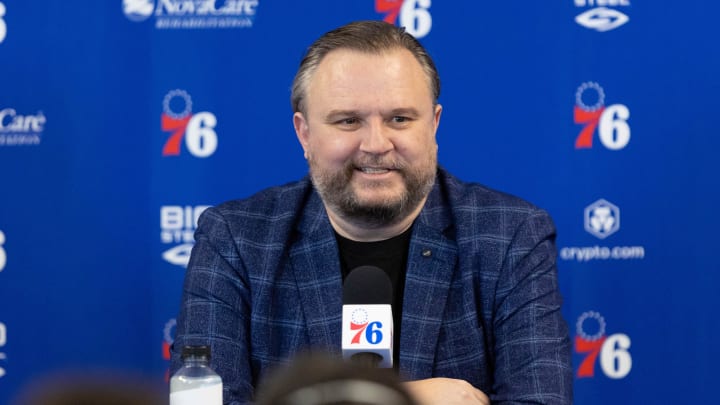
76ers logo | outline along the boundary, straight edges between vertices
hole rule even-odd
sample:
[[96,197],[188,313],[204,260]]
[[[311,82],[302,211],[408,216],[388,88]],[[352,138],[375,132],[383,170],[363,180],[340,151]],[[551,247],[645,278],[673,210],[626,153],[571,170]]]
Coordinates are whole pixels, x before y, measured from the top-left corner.
[[589,311],[582,314],[578,319],[576,325],[575,349],[576,353],[588,353],[580,364],[577,374],[578,378],[594,377],[596,361],[599,355],[602,372],[608,377],[614,379],[621,379],[628,375],[632,367],[632,358],[628,350],[631,345],[631,339],[625,334],[619,333],[607,336],[605,319],[598,312]]
[[203,112],[192,114],[192,100],[189,94],[183,90],[178,89],[168,92],[163,101],[163,112],[161,116],[161,127],[163,131],[172,133],[163,147],[162,156],[175,156],[180,155],[181,143],[184,138],[186,148],[193,156],[203,158],[210,156],[216,151],[218,142],[216,133],[214,129],[217,124],[217,118],[211,112]]
[[628,107],[622,104],[615,104],[605,107],[605,94],[603,89],[597,82],[585,82],[576,90],[576,104],[574,108],[574,123],[584,125],[574,144],[576,149],[592,148],[595,129],[597,128],[600,141],[607,148],[611,150],[619,150],[625,148],[629,142],[631,133],[628,121],[630,114]]
[[[164,360],[169,361],[171,360],[171,347],[174,341],[174,331],[177,325],[177,322],[175,318],[173,318],[167,321],[164,327],[163,334],[164,339],[162,343],[162,356]],[[169,366],[165,373],[165,381],[168,382],[170,377],[170,373]]]
[[432,18],[429,9],[431,5],[431,0],[375,0],[375,9],[377,13],[386,14],[384,21],[392,24],[396,24],[399,15],[399,25],[405,27],[406,31],[416,38],[421,38],[427,35],[430,31],[432,27]]
[[368,322],[368,315],[366,311],[360,308],[352,312],[350,329],[357,332],[353,337],[350,344],[359,344],[361,338],[364,334],[366,341],[371,344],[377,344],[381,342],[383,338],[382,329],[382,323],[377,321],[373,322]]

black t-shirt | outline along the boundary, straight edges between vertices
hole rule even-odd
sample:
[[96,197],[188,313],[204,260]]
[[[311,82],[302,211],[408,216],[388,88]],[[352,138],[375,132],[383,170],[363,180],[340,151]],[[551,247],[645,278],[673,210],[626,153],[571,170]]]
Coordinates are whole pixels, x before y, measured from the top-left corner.
[[343,282],[351,270],[364,265],[376,266],[386,272],[392,284],[393,290],[393,301],[392,306],[394,335],[393,348],[393,360],[394,368],[398,368],[399,360],[399,342],[406,268],[412,226],[409,229],[397,236],[386,240],[374,242],[358,242],[343,237],[335,232],[339,248],[341,266]]

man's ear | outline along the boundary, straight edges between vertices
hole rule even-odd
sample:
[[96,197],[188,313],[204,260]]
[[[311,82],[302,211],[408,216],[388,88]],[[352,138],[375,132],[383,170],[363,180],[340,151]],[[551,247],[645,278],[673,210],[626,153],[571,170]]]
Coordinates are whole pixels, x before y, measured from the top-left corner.
[[295,112],[293,116],[293,122],[296,135],[304,151],[305,158],[307,159],[307,153],[309,146],[309,131],[307,121],[304,115],[300,112]]
[[439,125],[440,119],[442,112],[442,105],[438,104],[435,106],[434,119],[434,123],[436,132],[437,130],[437,129]]

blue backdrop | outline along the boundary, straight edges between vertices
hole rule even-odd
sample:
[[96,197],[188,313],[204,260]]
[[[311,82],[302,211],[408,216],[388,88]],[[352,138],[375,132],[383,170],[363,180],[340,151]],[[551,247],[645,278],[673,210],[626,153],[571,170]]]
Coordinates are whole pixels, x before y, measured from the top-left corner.
[[717,153],[720,142],[716,120],[720,87],[719,4],[617,0],[565,0],[553,2],[500,2],[421,0],[270,1],[266,0],[189,0],[39,1],[0,0],[0,403],[7,403],[27,384],[48,373],[100,369],[123,370],[164,380],[185,267],[197,216],[206,207],[304,176],[307,169],[292,128],[288,89],[304,49],[323,32],[357,19],[383,19],[407,27],[428,49],[440,69],[444,111],[438,137],[441,164],[460,177],[519,195],[550,211],[558,227],[559,275],[574,351],[576,403],[709,403],[720,357],[713,338],[718,337],[719,277],[715,258],[720,200]]

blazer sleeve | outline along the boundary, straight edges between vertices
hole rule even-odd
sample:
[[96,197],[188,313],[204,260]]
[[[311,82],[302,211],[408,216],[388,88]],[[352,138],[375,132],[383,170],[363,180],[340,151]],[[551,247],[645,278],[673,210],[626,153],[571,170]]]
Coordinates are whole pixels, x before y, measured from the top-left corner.
[[496,291],[494,329],[495,375],[492,402],[506,404],[571,404],[573,377],[571,362],[571,346],[566,323],[562,316],[556,263],[555,228],[550,217],[543,211],[537,210],[528,216],[517,228],[506,252]]
[[250,294],[248,277],[226,219],[217,208],[209,208],[201,215],[195,235],[196,243],[193,248],[185,278],[179,315],[177,321],[176,336],[172,349],[172,361],[171,372],[175,372],[181,365],[180,355],[183,345],[208,345],[211,349],[211,366],[223,379],[223,403],[228,404],[248,404],[253,395],[253,377],[251,371],[249,354]]

